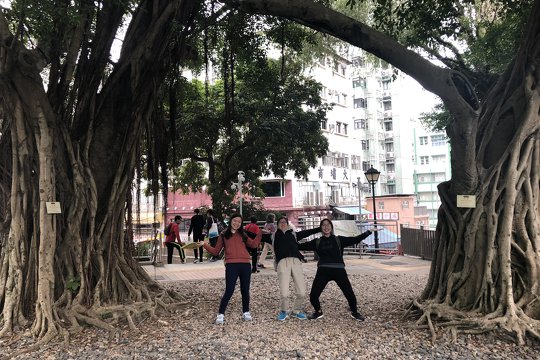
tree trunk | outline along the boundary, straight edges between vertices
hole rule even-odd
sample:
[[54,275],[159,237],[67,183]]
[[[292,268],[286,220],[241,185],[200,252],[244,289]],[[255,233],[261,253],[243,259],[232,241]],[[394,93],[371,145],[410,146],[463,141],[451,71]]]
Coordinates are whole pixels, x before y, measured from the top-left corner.
[[[540,196],[540,115],[540,44],[537,39],[540,35],[540,2],[536,3],[524,44],[516,59],[489,94],[479,117],[475,163],[478,175],[470,188],[453,180],[438,186],[442,204],[439,214],[435,252],[429,281],[417,306],[423,312],[422,321],[433,315],[447,320],[446,324],[470,331],[482,331],[502,328],[514,334],[518,342],[522,344],[527,333],[540,338],[540,220],[539,204]],[[456,208],[456,197],[459,193],[476,195],[476,209]],[[461,126],[456,122],[449,130],[453,149],[459,145]],[[458,171],[461,158],[453,159],[453,172]]]
[[[0,336],[8,334],[18,327],[28,327],[27,319],[33,319],[31,334],[41,339],[36,346],[60,334],[79,329],[82,322],[113,331],[115,321],[124,319],[134,328],[133,318],[143,314],[154,315],[156,308],[181,300],[177,294],[166,292],[151,279],[132,257],[129,246],[130,236],[125,231],[125,203],[132,184],[142,130],[151,117],[155,96],[169,66],[173,64],[172,58],[164,55],[171,49],[171,39],[178,41],[175,62],[184,52],[186,33],[172,32],[170,24],[174,21],[188,29],[197,3],[189,1],[144,1],[135,13],[123,43],[122,56],[108,77],[104,78],[110,46],[90,52],[98,58],[80,58],[75,79],[66,79],[73,84],[85,84],[80,88],[74,87],[69,97],[78,101],[73,114],[65,113],[66,104],[53,102],[58,96],[48,96],[40,78],[41,67],[38,53],[26,49],[9,31],[5,18],[0,13],[0,40],[2,44],[0,55],[0,96],[3,113],[10,122],[12,166],[11,172],[10,227],[5,246],[0,247],[0,301],[3,321]],[[105,15],[119,24],[126,5],[119,2],[111,6]],[[105,26],[113,31],[101,41],[95,40],[92,46],[110,45],[115,34],[114,22]],[[46,202],[60,202],[62,214],[47,214]]]

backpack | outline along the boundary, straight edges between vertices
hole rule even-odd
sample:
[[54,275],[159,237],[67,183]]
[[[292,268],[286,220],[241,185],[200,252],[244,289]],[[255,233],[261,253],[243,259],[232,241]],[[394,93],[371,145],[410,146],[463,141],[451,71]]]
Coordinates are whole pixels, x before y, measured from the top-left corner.
[[172,223],[173,222],[169,223],[167,227],[165,228],[163,233],[164,233],[165,236],[168,236],[170,233],[172,227]]

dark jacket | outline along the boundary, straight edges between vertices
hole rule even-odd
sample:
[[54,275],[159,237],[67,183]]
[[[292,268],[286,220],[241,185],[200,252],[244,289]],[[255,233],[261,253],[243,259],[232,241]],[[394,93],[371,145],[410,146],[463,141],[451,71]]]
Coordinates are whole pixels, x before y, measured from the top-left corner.
[[190,226],[188,231],[188,235],[189,237],[193,231],[194,236],[198,236],[202,235],[203,231],[206,221],[204,216],[200,214],[197,214],[191,217],[191,219]]
[[[278,228],[274,234],[274,250],[276,263],[285,258],[290,257],[302,259],[303,257],[299,250],[298,240],[308,237],[321,231],[319,227],[301,231],[294,233],[292,229],[286,231],[285,233]],[[264,234],[261,240],[272,245],[272,234]]]
[[346,268],[343,259],[344,248],[359,243],[373,233],[369,230],[355,237],[348,237],[331,235],[328,237],[324,236],[299,245],[299,250],[309,250],[316,251],[319,258],[318,267]]

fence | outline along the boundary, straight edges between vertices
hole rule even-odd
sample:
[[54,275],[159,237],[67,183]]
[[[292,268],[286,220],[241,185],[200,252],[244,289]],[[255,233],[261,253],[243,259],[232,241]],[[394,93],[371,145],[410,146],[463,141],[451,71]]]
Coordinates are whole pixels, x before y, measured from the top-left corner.
[[[397,255],[399,252],[399,239],[397,222],[393,221],[387,222],[382,222],[378,221],[378,225],[382,228],[378,233],[378,248],[375,247],[374,238],[374,233],[365,239],[359,244],[344,248],[344,254],[351,255],[374,254],[376,253],[386,255]],[[367,221],[343,220],[333,220],[335,233],[345,236],[355,236],[355,234],[362,233],[374,226],[373,222]],[[301,241],[308,241],[321,236],[319,233]],[[304,255],[309,256],[314,252],[304,252]]]
[[402,224],[400,228],[401,238],[401,244],[403,253],[407,255],[418,256],[425,260],[433,260],[433,255],[435,236],[435,230],[426,230],[422,227],[418,229],[403,227]]
[[142,228],[134,230],[134,241],[133,258],[142,263],[149,262],[153,263],[161,261],[162,251],[162,235],[160,231],[152,228]]

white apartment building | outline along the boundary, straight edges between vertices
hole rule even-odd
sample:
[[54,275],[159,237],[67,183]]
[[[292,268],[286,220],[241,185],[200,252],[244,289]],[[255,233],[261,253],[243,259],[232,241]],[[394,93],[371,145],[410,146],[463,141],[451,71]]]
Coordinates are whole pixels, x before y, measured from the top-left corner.
[[437,213],[441,203],[437,187],[438,184],[451,178],[450,149],[446,135],[442,132],[431,132],[418,125],[414,127],[415,132],[414,137],[414,156],[415,160],[414,173],[414,192],[417,196],[417,204],[427,208],[430,221],[429,228],[435,229],[437,222]]
[[[406,102],[399,97],[404,90],[401,84],[405,76],[377,63],[366,61],[363,50],[355,49],[342,56],[335,54],[328,54],[321,58],[307,70],[307,74],[322,84],[321,96],[323,100],[334,104],[334,108],[327,113],[327,119],[321,123],[321,129],[329,141],[329,151],[311,172],[306,180],[297,180],[290,173],[284,180],[283,191],[281,195],[284,199],[291,194],[286,194],[287,188],[292,192],[292,202],[288,207],[290,217],[299,219],[299,223],[317,221],[332,208],[346,212],[351,215],[358,215],[360,206],[365,204],[365,194],[370,194],[371,190],[366,181],[364,173],[372,166],[382,172],[375,190],[376,195],[382,195],[402,193],[413,193],[413,134]],[[283,207],[284,203],[268,197],[263,202],[267,208]],[[268,177],[268,181],[281,181]]]

